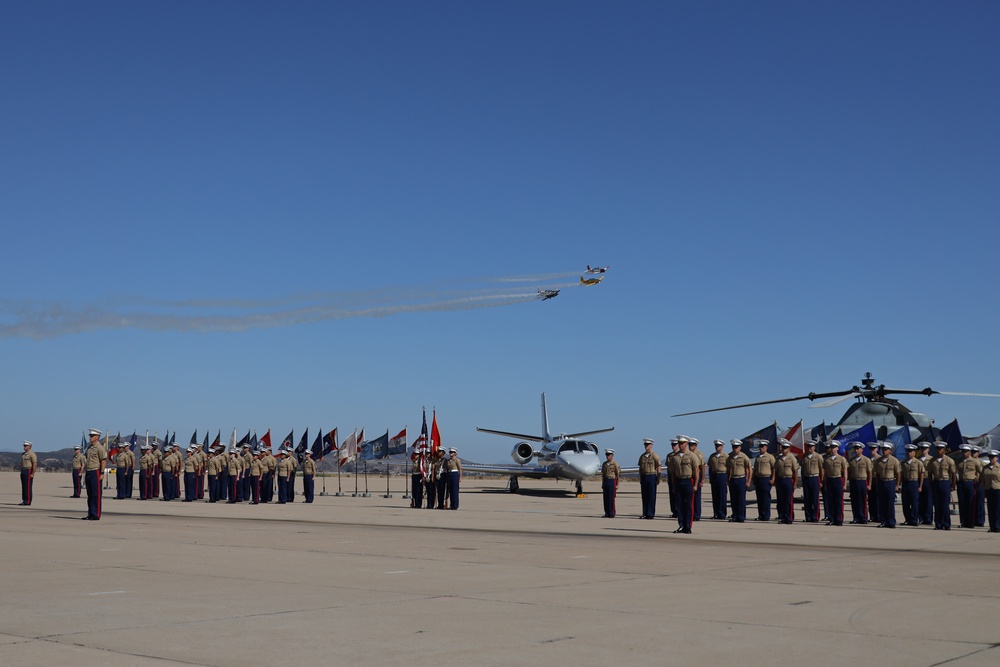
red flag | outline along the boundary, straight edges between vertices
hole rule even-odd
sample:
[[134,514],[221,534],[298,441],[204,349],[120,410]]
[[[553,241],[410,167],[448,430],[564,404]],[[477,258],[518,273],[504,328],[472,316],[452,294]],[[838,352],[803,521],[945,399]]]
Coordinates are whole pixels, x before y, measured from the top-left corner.
[[792,427],[782,435],[782,438],[788,440],[791,444],[790,450],[794,456],[799,457],[804,453],[804,442],[803,421],[802,420]]
[[357,439],[356,432],[352,432],[352,434],[346,438],[339,451],[339,466],[343,467],[347,463],[355,459],[357,454]]
[[441,437],[436,417],[436,410],[434,410],[432,418],[432,424],[430,438],[432,453],[436,453],[442,446]]
[[270,435],[270,430],[268,429],[266,433],[258,441],[258,445],[263,447],[269,452],[271,451],[272,447]]

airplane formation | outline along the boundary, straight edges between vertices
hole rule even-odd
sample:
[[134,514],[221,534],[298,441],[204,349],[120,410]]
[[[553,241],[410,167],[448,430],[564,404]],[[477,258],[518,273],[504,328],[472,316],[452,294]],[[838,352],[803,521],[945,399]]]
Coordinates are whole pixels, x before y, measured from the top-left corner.
[[[592,267],[588,264],[585,273],[587,275],[595,275],[598,277],[590,278],[580,277],[579,285],[584,286],[591,286],[600,284],[604,277],[604,275],[611,266],[601,267]],[[543,301],[554,298],[560,294],[560,289],[540,289],[538,291],[538,298]]]

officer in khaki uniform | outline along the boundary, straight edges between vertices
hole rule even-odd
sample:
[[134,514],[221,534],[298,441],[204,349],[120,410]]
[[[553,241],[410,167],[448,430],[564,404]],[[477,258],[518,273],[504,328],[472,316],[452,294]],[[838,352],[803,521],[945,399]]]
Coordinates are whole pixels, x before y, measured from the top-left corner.
[[919,526],[921,522],[919,503],[920,494],[924,486],[926,473],[924,465],[916,456],[917,446],[913,444],[905,444],[906,457],[901,463],[901,497],[904,520],[903,526]]
[[963,459],[957,464],[957,472],[958,483],[957,487],[960,523],[960,528],[975,528],[975,496],[980,474],[978,461],[972,454],[973,448],[965,444],[960,447]]
[[775,480],[774,475],[775,457],[767,452],[769,441],[765,440],[757,440],[760,454],[753,460],[753,478],[755,486],[758,514],[757,521],[770,521],[771,515],[771,490]]
[[85,454],[85,483],[88,499],[88,516],[81,518],[87,520],[100,520],[101,512],[102,476],[107,460],[107,451],[100,442],[101,431],[91,428],[89,433],[90,443]]
[[197,472],[199,464],[197,455],[194,446],[189,446],[186,451],[186,455],[183,461],[184,487],[184,497],[183,502],[194,502],[197,498]]
[[722,440],[714,440],[715,452],[709,456],[707,462],[713,510],[712,519],[725,520],[727,517],[727,500],[728,478],[727,474],[728,456],[723,450],[726,443]]
[[676,456],[672,457],[668,466],[677,494],[678,528],[674,533],[688,534],[692,532],[694,493],[699,481],[701,466],[700,460],[689,451],[689,440],[684,436],[678,436],[679,451]]
[[445,462],[445,468],[447,472],[447,481],[449,500],[449,509],[453,510],[457,510],[459,506],[459,498],[460,484],[462,476],[462,471],[461,460],[457,457],[457,448],[449,448],[449,456]]
[[640,455],[638,463],[642,509],[640,519],[653,519],[655,514],[657,487],[660,481],[661,467],[661,460],[652,448],[654,443],[653,439],[643,438],[644,453]]
[[851,443],[854,454],[848,462],[848,478],[853,517],[851,524],[867,524],[869,520],[868,511],[868,495],[871,488],[873,467],[871,461],[863,452],[865,444],[855,441]]
[[880,446],[883,454],[873,464],[873,476],[876,480],[878,496],[878,504],[880,527],[891,528],[896,528],[895,502],[901,476],[900,463],[892,454],[893,446],[891,442],[882,442]]
[[930,477],[928,466],[930,462],[933,458],[930,454],[931,443],[924,441],[917,444],[919,451],[918,458],[924,466],[925,470],[925,479],[922,490],[919,495],[919,516],[921,524],[931,524],[934,522],[933,513],[933,502],[932,483]]
[[742,452],[742,441],[734,438],[731,442],[731,454],[726,458],[727,475],[732,511],[732,516],[729,521],[741,523],[746,521],[746,495],[747,489],[752,483],[752,464],[748,456]]
[[[670,518],[677,518],[676,495],[676,491],[673,486],[673,481],[668,473],[667,478],[668,491],[670,510]],[[670,459],[678,454],[679,450],[678,441],[676,437],[670,440],[672,451],[665,457],[665,464],[669,471]]]
[[692,517],[693,521],[700,521],[702,516],[702,491],[705,480],[707,477],[707,465],[706,458],[702,452],[698,450],[700,443],[698,439],[693,437],[689,439],[689,452],[699,460],[699,469],[698,482],[695,487],[693,499],[693,513]]
[[838,440],[831,440],[822,461],[822,472],[821,481],[824,491],[825,508],[828,519],[827,525],[842,526],[844,518],[844,491],[846,484],[847,470],[848,466],[847,461],[839,452],[841,444]]
[[778,518],[779,523],[789,525],[794,522],[794,492],[798,476],[799,466],[797,459],[790,452],[791,442],[785,439],[779,439],[780,453],[775,462],[775,483]]
[[301,467],[303,476],[303,494],[305,503],[313,503],[314,497],[314,481],[317,469],[316,463],[312,458],[312,453],[308,448],[305,452]]
[[33,445],[30,441],[23,441],[23,452],[21,457],[20,472],[20,477],[22,497],[22,502],[18,505],[25,506],[30,506],[32,501],[33,478],[37,470],[37,455],[32,451]]
[[152,495],[152,483],[151,478],[152,470],[155,465],[156,459],[152,454],[150,445],[145,444],[140,446],[141,455],[139,461],[140,472],[139,477],[139,500],[148,500]]
[[935,530],[951,530],[951,518],[950,509],[952,492],[955,488],[957,467],[953,459],[946,454],[947,443],[940,441],[934,441],[935,456],[926,466],[928,476],[932,484],[932,493],[934,508],[934,522]]
[[234,504],[240,502],[238,490],[238,483],[241,465],[242,461],[237,450],[232,449],[226,457],[226,463],[228,486],[228,495],[227,504]]
[[985,490],[983,485],[982,474],[985,467],[985,464],[979,455],[979,450],[973,447],[973,453],[972,458],[976,463],[978,470],[977,486],[975,492],[974,508],[973,512],[974,516],[974,525],[977,527],[984,527],[986,523]]
[[615,502],[617,489],[621,475],[621,469],[619,464],[614,459],[615,449],[605,449],[606,460],[602,465],[601,471],[602,483],[602,492],[604,507],[604,518],[614,518],[616,515],[616,506]]
[[288,501],[289,485],[289,479],[293,471],[287,450],[279,449],[277,456],[278,460],[276,472],[277,474],[277,482],[278,504],[284,504]]
[[802,455],[799,463],[803,498],[803,513],[805,522],[820,522],[820,484],[822,476],[822,458],[816,452],[816,443],[813,439],[805,443],[805,450]]
[[85,470],[85,458],[81,452],[82,446],[78,444],[74,446],[74,455],[72,461],[72,477],[73,491],[72,498],[77,498],[81,497],[82,486]]
[[987,524],[988,532],[1000,533],[1000,464],[997,463],[1000,456],[1000,451],[992,449],[989,453],[989,462],[984,467],[981,478],[985,489],[988,520]]

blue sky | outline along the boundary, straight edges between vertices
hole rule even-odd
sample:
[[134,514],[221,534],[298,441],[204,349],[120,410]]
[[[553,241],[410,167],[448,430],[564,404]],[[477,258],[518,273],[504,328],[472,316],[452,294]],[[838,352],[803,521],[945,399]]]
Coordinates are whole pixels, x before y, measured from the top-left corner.
[[[475,432],[475,426],[537,432],[539,394],[545,390],[555,431],[617,426],[601,443],[639,452],[641,437],[739,437],[768,423],[837,421],[845,405],[815,411],[797,403],[671,420],[673,412],[850,388],[867,370],[891,387],[1000,393],[995,303],[1000,171],[1000,7],[996,3],[340,2],[8,2],[0,4],[0,123],[4,280],[0,304],[0,449],[17,450],[25,438],[42,450],[73,445],[84,428],[194,431],[322,429],[418,430],[421,407],[437,408],[444,440],[472,460],[505,461],[513,442]],[[916,397],[903,402],[943,423],[957,417],[967,435],[982,433],[1000,423],[1000,398]],[[598,287],[568,286],[589,262],[613,267]],[[491,298],[567,284],[556,300]]]

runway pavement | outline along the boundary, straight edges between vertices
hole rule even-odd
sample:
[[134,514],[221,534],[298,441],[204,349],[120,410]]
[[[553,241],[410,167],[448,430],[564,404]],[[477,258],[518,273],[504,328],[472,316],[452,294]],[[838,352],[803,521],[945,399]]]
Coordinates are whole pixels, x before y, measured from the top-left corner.
[[673,520],[640,521],[638,484],[623,484],[618,519],[603,519],[598,484],[587,483],[590,498],[573,498],[566,483],[524,481],[520,496],[501,491],[505,481],[465,481],[459,511],[411,510],[402,495],[403,479],[392,479],[394,498],[383,499],[385,480],[369,481],[372,498],[320,496],[315,503],[259,506],[105,499],[101,522],[85,522],[86,498],[70,499],[69,473],[39,473],[33,506],[21,508],[17,473],[0,473],[3,584],[0,596],[0,664],[5,665],[427,665],[845,665],[996,665],[1000,657],[999,537],[981,530],[879,529],[873,526],[737,524],[704,520],[695,524],[693,535],[673,535]]

